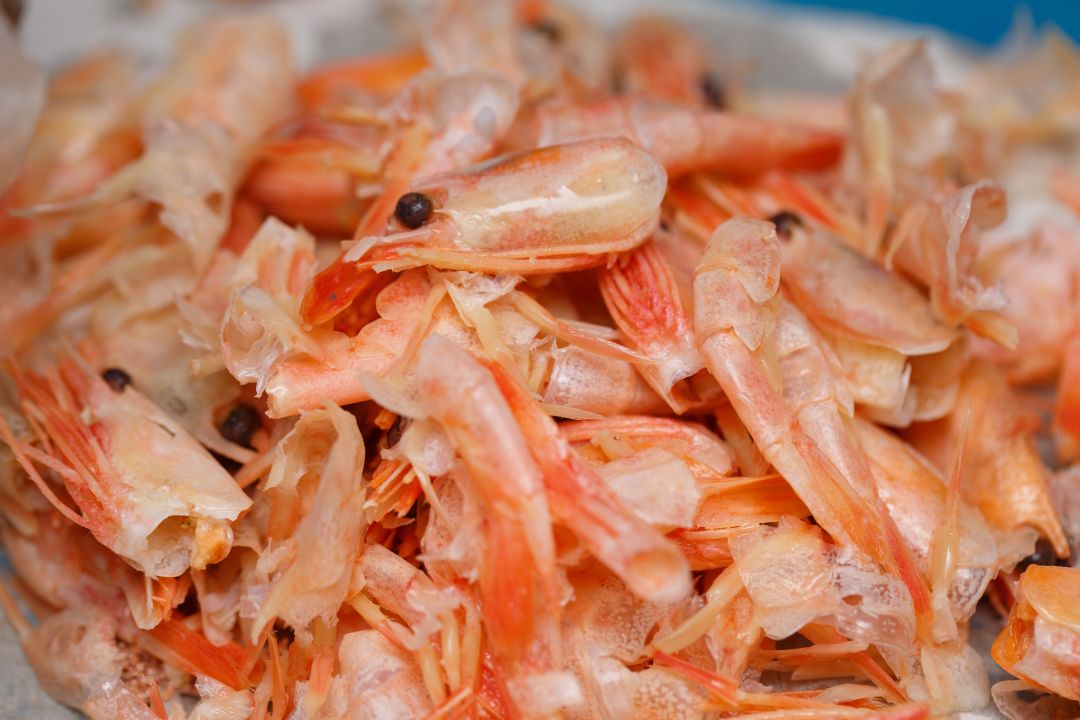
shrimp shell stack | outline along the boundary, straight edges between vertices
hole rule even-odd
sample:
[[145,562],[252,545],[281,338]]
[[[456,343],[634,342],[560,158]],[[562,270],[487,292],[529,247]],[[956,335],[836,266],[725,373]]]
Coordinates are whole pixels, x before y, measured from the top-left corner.
[[[188,31],[161,76],[140,83],[134,59],[119,50],[84,58],[51,78],[32,134],[33,92],[7,130],[0,235],[6,302],[0,310],[0,538],[17,577],[0,583],[0,602],[45,690],[96,720],[499,718],[947,718],[997,707],[1008,718],[1080,716],[1080,570],[1070,567],[1080,531],[1080,356],[1080,52],[1058,35],[972,72],[962,87],[943,90],[922,42],[901,43],[870,59],[845,97],[769,93],[742,88],[690,30],[661,17],[636,17],[611,34],[555,2],[435,1],[421,22],[421,44],[295,73],[284,29],[267,17],[229,16]],[[970,624],[982,599],[983,623],[1000,623],[992,658],[1017,679],[991,685]]]

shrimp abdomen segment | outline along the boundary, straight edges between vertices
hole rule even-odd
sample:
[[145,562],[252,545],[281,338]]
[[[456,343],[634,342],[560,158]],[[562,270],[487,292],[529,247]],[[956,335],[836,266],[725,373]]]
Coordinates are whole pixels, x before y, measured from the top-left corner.
[[934,317],[929,304],[921,291],[906,279],[890,272],[835,239],[817,231],[796,229],[783,247],[784,285],[799,306],[819,327],[875,346],[888,348],[905,355],[920,355],[941,352],[955,340],[957,332]]
[[557,668],[559,650],[558,599],[556,592],[554,540],[541,475],[493,377],[476,359],[451,341],[435,334],[420,346],[417,374],[428,411],[444,428],[461,457],[467,473],[466,484],[472,488],[486,513],[482,528],[485,550],[479,575],[481,598],[493,651],[514,674],[527,668],[531,671]]
[[653,151],[673,177],[698,170],[713,170],[727,174],[746,176],[756,175],[772,170],[819,170],[828,168],[839,160],[842,147],[842,137],[829,131],[801,127],[727,112],[695,112],[687,110],[678,113],[659,104],[640,101],[632,111],[635,132],[644,146]]
[[654,243],[648,243],[623,257],[620,262],[600,273],[599,286],[604,302],[617,326],[655,361],[657,390],[668,399],[673,384],[696,373],[703,365],[694,343],[693,330],[682,303],[680,289],[667,262]]
[[[780,274],[780,249],[774,226],[766,222],[733,218],[714,233],[694,275],[695,311],[695,328],[701,343],[730,328],[750,350],[757,350],[774,328],[777,308],[774,298],[779,288]],[[698,302],[699,296],[708,302]]]
[[673,178],[695,171],[713,171],[740,176],[754,176],[773,170],[820,170],[833,166],[839,160],[842,148],[842,136],[831,132],[719,111],[702,111],[671,103],[638,97],[619,97],[581,105],[554,105],[539,109],[535,123],[535,139],[541,146],[604,137],[623,137],[631,140],[653,155]]
[[677,547],[654,528],[629,511],[601,477],[576,454],[555,424],[536,404],[524,389],[499,365],[491,363],[489,367],[515,415],[543,475],[544,483],[555,516],[577,533],[592,553],[614,571],[635,593],[651,601],[665,603],[682,599],[690,590],[689,568]]

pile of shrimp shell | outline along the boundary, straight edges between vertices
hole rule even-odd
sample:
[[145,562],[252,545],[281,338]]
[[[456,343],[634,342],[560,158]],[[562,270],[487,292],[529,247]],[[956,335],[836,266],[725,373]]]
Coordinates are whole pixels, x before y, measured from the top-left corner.
[[[1071,567],[1080,518],[1080,220],[1080,51],[1052,31],[971,70],[960,85],[944,87],[922,42],[903,42],[869,57],[845,95],[757,91],[688,29],[660,16],[634,17],[610,32],[554,1],[435,0],[425,11],[414,42],[298,73],[282,25],[263,15],[220,16],[184,32],[162,73],[145,79],[133,57],[115,48],[77,60],[41,85],[29,76],[4,91],[23,99],[5,127],[0,237],[5,304],[0,310],[0,537],[15,574],[0,584],[0,602],[39,681],[55,699],[96,719],[578,718],[824,718],[1080,717],[1080,571]],[[970,638],[975,610],[1001,628],[991,652],[996,684]]]

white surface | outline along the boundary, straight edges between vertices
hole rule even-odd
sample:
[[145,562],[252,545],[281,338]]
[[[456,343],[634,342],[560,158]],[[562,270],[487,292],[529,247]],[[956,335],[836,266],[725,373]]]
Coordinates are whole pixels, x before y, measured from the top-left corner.
[[[868,54],[899,38],[929,37],[945,81],[954,82],[967,65],[956,41],[934,29],[878,20],[868,16],[789,7],[748,0],[595,0],[575,3],[588,14],[607,24],[644,9],[690,20],[714,45],[721,57],[751,61],[763,83],[843,87]],[[52,68],[93,49],[119,44],[132,48],[148,60],[167,56],[177,30],[209,12],[232,12],[239,3],[180,0],[145,2],[155,9],[131,13],[138,0],[34,0],[29,3],[21,34],[29,56]],[[365,52],[392,44],[396,35],[386,29],[408,27],[409,10],[424,0],[266,0],[252,4],[282,17],[292,32],[297,58],[305,68],[322,58]]]

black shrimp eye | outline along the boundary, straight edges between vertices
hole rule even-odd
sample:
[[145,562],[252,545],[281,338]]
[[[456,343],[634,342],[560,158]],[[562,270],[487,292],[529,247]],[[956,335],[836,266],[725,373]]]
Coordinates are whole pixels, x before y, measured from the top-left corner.
[[794,212],[785,210],[777,213],[768,219],[776,226],[777,236],[783,240],[789,240],[796,225],[800,227],[804,224],[802,218]]
[[239,404],[232,408],[227,416],[219,426],[219,432],[225,439],[239,446],[250,448],[251,438],[255,431],[261,427],[261,418],[257,410],[246,404]]
[[612,75],[612,90],[617,95],[623,95],[626,91],[626,81],[625,72],[620,69],[616,69]]
[[562,32],[558,25],[550,20],[541,18],[529,23],[529,28],[534,31],[543,36],[549,41],[554,44],[560,43],[562,38]]
[[411,192],[401,196],[397,202],[394,214],[400,223],[409,229],[416,229],[426,222],[430,217],[433,211],[433,204],[431,198],[421,193]]
[[102,372],[102,377],[114,392],[118,393],[124,390],[127,386],[131,384],[132,379],[128,373],[119,368],[108,368]]
[[0,13],[2,13],[12,28],[18,28],[20,24],[25,8],[23,0],[0,0]]
[[1050,543],[1041,538],[1036,544],[1034,551],[1031,555],[1019,562],[1016,567],[1017,572],[1022,572],[1032,565],[1068,565],[1068,561],[1059,559]]
[[240,463],[230,458],[224,456],[210,449],[210,453],[219,464],[230,474],[235,474],[242,466]]
[[727,105],[725,92],[722,84],[718,78],[710,72],[702,76],[700,87],[704,98],[708,105],[716,109],[725,109]]
[[399,416],[385,433],[387,447],[394,447],[400,440],[403,433],[404,429],[401,417]]

